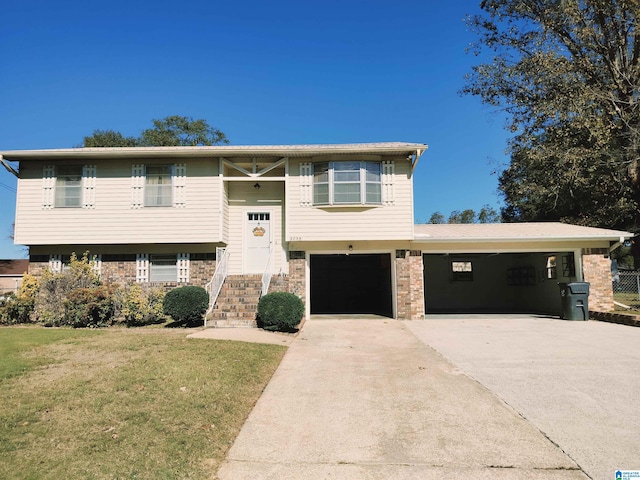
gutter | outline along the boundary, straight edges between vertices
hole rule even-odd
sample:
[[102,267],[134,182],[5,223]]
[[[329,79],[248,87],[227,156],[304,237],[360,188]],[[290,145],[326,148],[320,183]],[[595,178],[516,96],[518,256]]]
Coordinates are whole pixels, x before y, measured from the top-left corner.
[[5,169],[18,178],[20,178],[19,173],[18,171],[14,169],[11,165],[10,166],[1,154],[0,156],[0,162],[5,168]]
[[[416,235],[413,240],[415,243],[429,243],[452,242],[468,243],[489,242],[521,242],[544,241],[578,241],[601,240],[612,240],[612,236],[586,236],[576,237],[554,236],[541,236],[517,237],[436,237]],[[625,239],[633,237],[632,233],[627,235],[614,238],[622,240],[617,244],[623,243]]]
[[306,157],[341,154],[388,154],[394,152],[411,152],[408,158],[412,159],[414,168],[420,156],[426,149],[426,145],[420,144],[394,144],[389,144],[304,145],[224,146],[200,146],[154,147],[125,147],[79,148],[38,150],[17,150],[0,152],[4,157],[27,160],[77,157],[81,158],[110,157],[136,157],[140,158],[149,157],[175,156],[196,157],[259,156]]

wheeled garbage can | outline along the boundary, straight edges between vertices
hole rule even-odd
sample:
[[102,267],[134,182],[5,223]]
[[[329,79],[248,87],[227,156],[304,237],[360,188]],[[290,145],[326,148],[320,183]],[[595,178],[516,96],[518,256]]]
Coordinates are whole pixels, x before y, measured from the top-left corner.
[[558,283],[560,289],[561,301],[562,305],[561,318],[568,320],[589,320],[588,300],[590,283],[586,282],[574,282],[572,283]]

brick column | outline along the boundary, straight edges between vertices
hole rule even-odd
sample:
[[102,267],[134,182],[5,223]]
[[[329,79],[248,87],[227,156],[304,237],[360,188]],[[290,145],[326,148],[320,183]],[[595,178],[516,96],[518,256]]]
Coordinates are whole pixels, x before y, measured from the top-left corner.
[[304,251],[291,251],[289,254],[289,292],[293,293],[300,297],[306,306],[306,256]]
[[421,251],[417,250],[396,250],[396,275],[397,297],[397,315],[398,319],[407,320],[423,320],[425,315],[424,304],[423,259]]
[[611,271],[609,253],[607,248],[582,249],[582,263],[584,280],[590,283],[589,306],[589,310],[594,311],[608,312],[614,310]]

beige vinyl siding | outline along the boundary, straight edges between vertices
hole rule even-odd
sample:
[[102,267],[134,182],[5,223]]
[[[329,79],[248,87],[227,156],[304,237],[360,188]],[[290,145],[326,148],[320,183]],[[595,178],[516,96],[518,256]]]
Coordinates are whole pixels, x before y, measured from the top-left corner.
[[[229,241],[228,250],[230,254],[229,261],[229,275],[244,274],[244,239],[246,234],[247,212],[270,212],[270,221],[271,237],[273,244],[273,265],[272,270],[273,274],[288,272],[288,265],[284,248],[283,229],[283,187],[282,182],[269,182],[263,181],[259,190],[253,188],[254,182],[228,182],[229,208]],[[278,202],[270,202],[266,200],[281,200]]]
[[[411,166],[405,158],[396,158],[393,188],[393,205],[329,206],[302,206],[300,195],[300,161],[291,161],[289,180],[287,188],[288,210],[288,225],[287,240],[292,241],[370,240],[400,240],[411,239],[413,235],[413,208]],[[382,160],[393,160],[386,157]]]
[[[221,182],[217,176],[217,161],[206,159],[180,160],[186,164],[186,205],[180,208],[172,207],[152,207],[132,208],[132,186],[131,173],[132,163],[144,163],[138,160],[106,160],[97,165],[97,175],[95,183],[95,203],[93,208],[61,208],[43,209],[43,182],[42,177],[44,162],[22,162],[17,203],[16,242],[29,245],[60,244],[188,243],[201,242],[211,243],[220,241],[220,224],[221,218],[219,188]],[[173,164],[153,159],[149,164]],[[59,161],[55,165],[75,163]]]

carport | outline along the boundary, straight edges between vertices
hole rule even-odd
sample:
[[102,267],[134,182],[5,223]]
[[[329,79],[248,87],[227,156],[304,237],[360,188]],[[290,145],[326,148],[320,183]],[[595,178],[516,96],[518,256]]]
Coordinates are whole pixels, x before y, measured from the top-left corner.
[[561,311],[561,300],[558,283],[582,281],[590,282],[589,306],[591,310],[610,311],[613,307],[609,254],[632,235],[626,232],[550,222],[546,223],[479,224],[428,224],[415,226],[413,248],[419,248],[423,255],[422,259],[425,313],[536,313],[558,315]]
[[392,304],[391,254],[311,254],[310,259],[310,304],[311,314],[374,314],[393,317]]
[[574,252],[507,252],[496,253],[425,254],[423,258],[425,294],[425,312],[430,313],[536,313],[559,314],[561,306],[557,283],[576,281],[575,261]]

